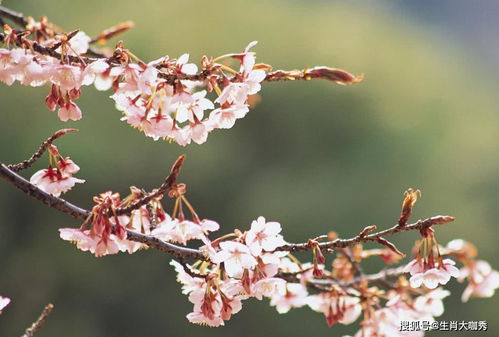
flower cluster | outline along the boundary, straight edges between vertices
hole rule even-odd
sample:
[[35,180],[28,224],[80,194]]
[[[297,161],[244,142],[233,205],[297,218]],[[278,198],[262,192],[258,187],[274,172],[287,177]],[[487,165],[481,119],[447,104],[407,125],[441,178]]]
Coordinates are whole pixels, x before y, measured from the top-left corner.
[[499,288],[499,272],[492,269],[489,263],[483,260],[474,260],[478,252],[474,245],[461,239],[457,239],[449,242],[443,250],[447,254],[453,256],[458,260],[464,264],[463,268],[460,270],[459,281],[467,280],[468,284],[463,293],[461,298],[463,302],[467,302],[471,296],[483,298],[494,296],[495,289]]
[[[221,65],[206,57],[202,58],[202,72],[212,74],[208,82],[187,80],[177,80],[172,83],[165,80],[165,76],[175,76],[179,78],[188,75],[195,75],[198,71],[196,64],[188,63],[189,54],[185,54],[176,59],[165,57],[151,62],[146,65],[130,64],[112,68],[109,72],[110,79],[121,77],[121,81],[115,85],[115,94],[111,96],[116,103],[116,107],[124,113],[123,119],[132,126],[141,130],[148,136],[155,139],[164,138],[173,140],[183,146],[194,142],[199,144],[204,143],[212,130],[231,128],[237,119],[244,117],[249,110],[248,97],[260,91],[260,83],[266,78],[266,71],[255,66],[255,53],[248,51],[257,42],[253,42],[242,53],[227,55],[223,58],[233,57],[240,62],[239,72],[225,65]],[[210,91],[214,91],[220,96],[213,101],[206,97]]]
[[[10,86],[16,81],[23,85],[35,87],[50,84],[51,88],[49,93],[45,100],[47,106],[52,112],[58,107],[58,116],[62,121],[79,120],[82,116],[81,110],[74,102],[80,95],[81,86],[92,84],[93,80],[91,67],[85,68],[85,64],[71,64],[67,62],[62,62],[56,58],[39,53],[33,50],[31,41],[24,38],[20,41],[16,31],[7,26],[4,28],[7,37],[3,40],[6,45],[12,44],[21,46],[21,48],[0,48],[0,81]],[[70,36],[52,34],[51,38],[45,38],[41,41],[41,45],[48,50],[52,50],[55,46],[59,46],[56,52],[60,52],[64,55],[78,55],[86,53],[89,45],[90,39],[84,32],[80,32]]]
[[[81,87],[94,84],[98,90],[114,89],[114,94],[110,97],[115,101],[117,109],[124,112],[123,119],[133,127],[140,129],[149,137],[173,140],[183,146],[194,142],[200,144],[205,142],[210,130],[231,128],[237,119],[243,118],[249,110],[249,96],[256,94],[261,88],[260,84],[265,78],[269,66],[255,64],[255,53],[248,50],[257,43],[253,41],[242,53],[228,54],[216,59],[203,57],[201,65],[204,76],[195,81],[181,79],[192,77],[198,73],[198,66],[188,62],[189,55],[185,54],[177,59],[164,57],[147,64],[139,60],[130,52],[119,45],[111,59],[91,59],[82,57],[88,50],[90,39],[84,32],[57,34],[53,31],[37,34],[38,42],[19,37],[15,30],[6,25],[4,42],[6,46],[13,45],[19,48],[0,48],[0,81],[10,86],[17,81],[23,85],[35,87],[49,83],[52,87],[45,101],[48,108],[53,111],[58,108],[58,118],[63,121],[82,119],[82,112],[74,101],[81,95]],[[240,62],[239,71],[216,61],[232,58]],[[32,32],[39,32],[47,26],[34,23],[30,28]],[[218,98],[212,100],[206,97],[208,92],[217,92]],[[39,48],[32,48],[36,44]]]
[[[425,332],[419,331],[402,332],[400,329],[402,321],[426,320],[431,322],[435,320],[434,318],[443,314],[444,308],[442,300],[450,294],[450,292],[441,288],[437,288],[423,295],[415,297],[408,296],[407,294],[401,294],[396,291],[389,291],[385,294],[377,294],[386,298],[387,300],[383,307],[368,307],[365,313],[365,317],[360,323],[361,327],[354,337],[400,336],[423,337]],[[372,301],[377,298],[375,293],[380,291],[374,288],[370,290],[373,296],[367,301]]]
[[280,234],[281,228],[280,224],[276,222],[267,222],[264,217],[260,217],[251,223],[251,228],[243,233],[239,232],[227,235],[215,240],[204,239],[205,245],[203,249],[209,260],[202,262],[199,266],[191,267],[172,261],[178,274],[178,279],[183,285],[183,292],[189,295],[189,299],[194,305],[194,311],[187,316],[190,322],[214,326],[224,325],[222,324],[241,309],[241,301],[253,297],[260,300],[264,297],[272,298],[274,305],[278,306],[280,311],[284,312],[293,307],[302,306],[306,303],[301,300],[306,293],[305,287],[287,289],[286,281],[281,278],[276,277],[279,267],[286,261],[292,263],[286,258],[287,252],[276,252],[275,249],[282,246],[285,242]]
[[[252,298],[259,300],[267,298],[279,313],[286,313],[291,309],[305,306],[324,315],[327,324],[331,326],[338,323],[348,325],[358,320],[362,315],[361,328],[355,336],[391,336],[400,330],[400,320],[425,320],[432,321],[443,313],[443,300],[450,293],[437,286],[446,284],[451,278],[468,279],[469,284],[463,295],[463,302],[471,296],[490,297],[498,286],[499,273],[493,270],[485,261],[475,260],[476,248],[461,240],[453,240],[445,247],[438,246],[432,225],[418,227],[423,237],[415,246],[416,257],[404,267],[399,268],[393,273],[369,278],[362,272],[361,261],[379,256],[386,264],[398,263],[404,256],[393,244],[382,238],[375,239],[387,248],[365,249],[362,244],[355,244],[351,247],[338,248],[329,266],[324,253],[332,251],[319,242],[327,238],[331,244],[337,241],[337,235],[332,233],[309,240],[301,246],[303,250],[312,251],[312,261],[302,263],[291,253],[293,245],[284,240],[280,223],[258,217],[245,232],[240,230],[212,239],[209,234],[219,230],[219,224],[213,220],[201,219],[186,197],[186,185],[167,179],[169,188],[148,193],[131,186],[131,193],[122,200],[118,193],[106,192],[93,199],[96,203],[90,215],[80,228],[60,228],[61,239],[74,242],[79,249],[100,256],[122,252],[134,253],[145,246],[144,241],[132,239],[138,234],[151,240],[186,246],[194,239],[202,243],[196,262],[190,265],[183,259],[171,262],[177,273],[177,279],[182,285],[182,291],[193,305],[193,311],[186,316],[190,322],[210,326],[220,326],[241,310],[243,301]],[[172,213],[166,212],[162,204],[164,194],[174,200]],[[360,241],[377,226],[368,226],[356,237]],[[175,177],[184,158],[179,158],[169,174]],[[449,217],[435,217],[434,223],[448,221]],[[380,280],[383,287],[375,286],[368,280]],[[453,259],[464,264],[460,271]],[[407,225],[405,220],[394,229]],[[420,331],[410,336],[422,336]]]
[[[132,211],[130,215],[118,215],[117,210],[121,207],[129,206],[143,196],[144,192],[135,187],[131,187],[131,194],[122,200],[119,194],[110,191],[103,193],[94,199],[95,204],[90,215],[80,228],[59,228],[61,239],[74,242],[79,250],[89,251],[97,257],[122,252],[134,253],[145,246],[138,242],[127,240],[127,234],[128,230],[167,241],[179,243],[186,245],[188,240],[205,240],[208,233],[219,229],[219,225],[214,221],[206,219],[200,220],[192,207],[182,193],[183,188],[180,184],[178,191],[175,208],[171,216],[164,211],[161,201],[163,195],[159,195],[151,200],[148,204]],[[185,217],[183,210],[183,203],[187,204],[192,213],[191,221]]]
[[[269,73],[271,66],[264,64],[256,64],[255,53],[249,50],[258,43],[254,40],[240,53],[227,54],[214,58],[203,56],[199,66],[189,62],[189,54],[184,54],[177,59],[166,56],[147,63],[142,61],[119,42],[112,55],[90,58],[86,56],[92,39],[80,30],[65,34],[47,22],[47,18],[42,18],[41,22],[32,21],[26,28],[25,34],[21,34],[7,25],[5,27],[4,48],[0,48],[0,81],[10,86],[16,81],[28,86],[52,85],[45,102],[48,108],[53,111],[58,108],[58,118],[63,121],[82,119],[82,112],[74,101],[81,95],[81,87],[94,84],[97,90],[114,90],[112,97],[117,109],[123,112],[123,120],[153,139],[166,139],[184,146],[193,142],[199,144],[206,142],[209,132],[218,129],[228,129],[233,127],[236,120],[245,117],[252,103],[256,101],[252,96],[258,93],[264,80],[287,80],[321,78],[341,84],[355,83],[362,80],[362,76],[354,76],[343,70],[325,67],[308,68],[304,71],[278,72]],[[28,32],[35,36],[34,40],[27,39]],[[237,63],[232,68],[231,61]]]
[[80,169],[69,157],[62,157],[59,152],[56,146],[50,144],[49,149],[49,165],[47,169],[39,170],[30,178],[30,182],[44,191],[54,196],[58,196],[68,191],[77,183],[84,183],[84,180],[73,177]]

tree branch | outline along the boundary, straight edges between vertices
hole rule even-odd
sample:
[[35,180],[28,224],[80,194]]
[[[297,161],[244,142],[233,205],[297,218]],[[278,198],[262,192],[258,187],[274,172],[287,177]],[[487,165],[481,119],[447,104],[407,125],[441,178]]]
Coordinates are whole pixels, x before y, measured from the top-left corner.
[[[454,221],[455,217],[439,215],[422,220],[418,220],[417,222],[409,225],[401,226],[398,224],[390,228],[371,234],[365,236],[360,234],[355,237],[348,239],[341,239],[339,238],[332,241],[324,242],[318,244],[319,249],[327,251],[336,248],[343,248],[355,245],[356,244],[369,241],[374,241],[379,242],[382,237],[405,231],[414,230],[422,230],[430,227],[434,225],[442,225]],[[306,243],[298,243],[285,245],[275,249],[278,251],[289,251],[291,252],[308,251],[312,249],[308,242]]]
[[[78,219],[85,220],[91,215],[90,211],[79,207],[61,198],[53,196],[43,191],[16,173],[11,170],[4,164],[0,163],[0,176],[28,195],[40,201],[46,205]],[[178,246],[151,236],[146,235],[129,230],[127,230],[127,239],[145,244],[150,247],[166,252],[178,258],[182,257],[205,260],[206,258],[201,251],[194,249]]]
[[[364,78],[363,74],[355,76],[341,69],[319,66],[321,67],[306,68],[302,70],[290,70],[292,71],[279,70],[268,72],[264,80],[265,82],[286,81],[320,79],[325,79],[342,85],[360,82]],[[110,65],[119,66],[120,64],[114,55],[108,58],[93,50],[90,52],[97,57],[91,57],[68,55],[62,55],[52,47],[45,47],[38,43],[39,42],[23,39],[30,43],[32,49],[38,53],[55,58],[59,60],[65,59],[72,63],[87,64],[94,62],[100,59],[106,60]],[[180,80],[201,81],[206,81],[213,73],[215,68],[204,70],[197,74],[170,74],[160,71],[161,66],[158,66],[158,76],[164,79],[167,83],[172,84]],[[0,6],[0,17],[8,18],[23,26],[28,25],[28,20],[21,14]],[[131,27],[129,22],[123,23],[123,27],[118,26],[113,30],[105,30],[100,37],[113,36]],[[20,31],[17,36],[22,36],[26,31]],[[4,38],[4,34],[0,34],[0,43]],[[217,81],[223,82],[222,76]],[[92,42],[97,41],[94,38]]]
[[2,6],[0,6],[0,17],[3,17],[9,19],[19,25],[24,27],[28,24],[28,20],[26,19],[22,13],[19,13],[11,10]]
[[48,303],[43,310],[41,314],[35,322],[27,329],[26,328],[25,334],[21,337],[33,337],[37,331],[41,328],[45,321],[52,311],[54,306],[52,303]]
[[14,172],[18,172],[27,168],[28,168],[38,160],[52,143],[57,139],[68,133],[79,131],[76,129],[62,129],[57,131],[45,141],[41,144],[37,151],[28,159],[21,162],[17,164],[7,165],[10,170]]

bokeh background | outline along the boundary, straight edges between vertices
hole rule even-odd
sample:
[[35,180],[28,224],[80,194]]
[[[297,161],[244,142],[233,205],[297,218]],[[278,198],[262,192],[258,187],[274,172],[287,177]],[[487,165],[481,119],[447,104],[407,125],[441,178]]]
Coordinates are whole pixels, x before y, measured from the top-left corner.
[[[175,57],[189,51],[193,60],[243,49],[249,41],[258,40],[258,60],[285,69],[327,64],[367,76],[359,85],[343,87],[321,81],[264,84],[261,103],[231,130],[213,132],[204,146],[192,145],[186,148],[160,141],[155,142],[120,121],[120,113],[114,108],[108,94],[86,88],[79,102],[85,117],[79,122],[63,123],[42,104],[48,88],[0,87],[2,118],[0,125],[1,162],[14,163],[27,158],[48,135],[59,128],[76,127],[81,131],[56,142],[63,155],[70,155],[82,168],[79,177],[88,180],[67,194],[69,201],[91,208],[91,196],[110,189],[125,194],[131,184],[149,189],[159,185],[177,155],[188,154],[180,180],[188,183],[188,196],[202,216],[219,220],[224,234],[236,227],[245,229],[259,214],[282,223],[287,240],[297,241],[333,230],[348,238],[366,225],[391,226],[397,218],[403,191],[409,187],[422,189],[423,197],[416,207],[414,219],[445,213],[458,217],[455,223],[437,229],[440,243],[459,237],[477,243],[481,256],[499,269],[497,242],[499,210],[499,82],[498,3],[493,0],[477,3],[464,0],[426,1],[286,1],[282,0],[172,1],[143,0],[101,1],[16,1],[3,1],[9,7],[37,17],[44,14],[67,30],[81,28],[92,36],[111,25],[129,19],[135,21],[137,27],[123,36],[127,46],[146,61],[166,54]],[[79,226],[77,221],[31,199],[5,182],[0,182],[0,293],[14,300],[0,317],[0,336],[19,336],[50,300],[56,308],[38,336],[104,337],[173,336],[339,336],[357,331],[357,325],[327,328],[322,315],[303,307],[281,316],[266,303],[250,299],[225,327],[214,329],[190,325],[184,317],[193,308],[176,283],[169,257],[156,251],[143,251],[130,256],[124,254],[97,259],[58,239],[58,227]],[[465,305],[459,301],[464,286],[452,280],[448,286],[454,294],[445,300],[447,310],[440,320],[487,320],[490,331],[477,334],[463,332],[459,335],[499,336],[498,299],[473,299]],[[413,233],[392,237],[399,247],[407,252],[418,235]],[[27,177],[44,166],[45,158],[23,175]],[[428,336],[449,336],[444,332],[431,332]],[[367,270],[380,267],[374,263]]]

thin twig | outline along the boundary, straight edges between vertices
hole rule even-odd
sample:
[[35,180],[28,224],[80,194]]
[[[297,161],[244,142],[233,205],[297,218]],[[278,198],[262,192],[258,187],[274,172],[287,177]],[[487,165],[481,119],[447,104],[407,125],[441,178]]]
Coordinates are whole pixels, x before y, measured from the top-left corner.
[[[331,241],[320,243],[317,246],[322,250],[327,251],[331,248],[342,248],[352,246],[362,242],[373,241],[377,241],[384,236],[390,235],[404,231],[417,230],[422,230],[430,227],[434,225],[442,225],[454,221],[455,217],[439,215],[422,220],[419,220],[415,223],[409,225],[401,226],[397,224],[391,228],[367,235],[363,236],[358,235],[355,237],[348,239],[338,239]],[[307,251],[311,250],[310,244],[306,243],[287,244],[276,249],[278,251],[291,251],[289,252]]]
[[155,198],[169,191],[176,183],[176,179],[180,172],[181,167],[183,164],[185,159],[185,155],[180,155],[177,159],[174,164],[173,164],[169,174],[165,179],[162,185],[157,189],[145,196],[141,198],[136,202],[128,206],[124,207],[120,207],[116,209],[116,215],[129,215],[134,210],[138,209],[142,206],[147,204]]
[[61,129],[56,132],[41,144],[37,151],[28,159],[21,162],[17,164],[12,164],[7,166],[11,171],[16,172],[29,168],[33,164],[38,160],[52,143],[57,139],[68,133],[79,131],[76,129]]
[[50,314],[54,307],[53,303],[48,303],[43,310],[41,314],[38,318],[30,327],[26,329],[25,334],[21,337],[33,337],[37,331],[41,328],[47,318]]

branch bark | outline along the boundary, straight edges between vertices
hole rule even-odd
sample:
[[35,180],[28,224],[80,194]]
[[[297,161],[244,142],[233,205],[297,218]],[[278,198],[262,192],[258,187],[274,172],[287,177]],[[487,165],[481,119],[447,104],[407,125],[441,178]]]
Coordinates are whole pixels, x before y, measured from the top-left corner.
[[35,333],[41,328],[45,321],[52,311],[54,306],[52,303],[48,303],[44,308],[41,314],[35,322],[27,329],[26,328],[25,334],[21,337],[34,337]]
[[[83,208],[77,206],[61,198],[53,196],[43,191],[16,173],[11,170],[4,164],[0,163],[0,176],[7,181],[28,195],[40,201],[48,206],[56,209],[77,219],[84,220],[90,216],[91,212]],[[132,241],[143,243],[150,247],[166,252],[178,258],[182,257],[187,258],[191,258],[201,260],[207,259],[199,250],[178,246],[151,236],[146,235],[129,230],[127,230],[127,238]]]

